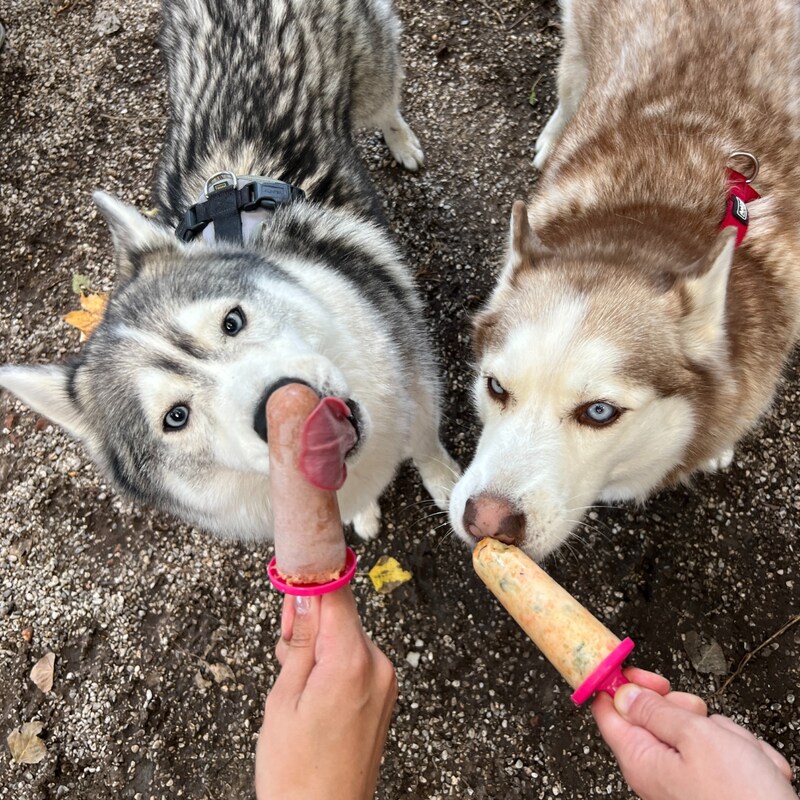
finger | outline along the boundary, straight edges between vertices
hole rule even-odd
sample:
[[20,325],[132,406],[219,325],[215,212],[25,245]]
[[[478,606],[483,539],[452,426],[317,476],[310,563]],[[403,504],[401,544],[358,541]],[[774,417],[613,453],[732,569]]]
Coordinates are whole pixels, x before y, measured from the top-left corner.
[[372,767],[370,779],[370,786],[374,788],[377,784],[382,755],[384,750],[387,737],[397,698],[397,683],[395,669],[381,651],[375,648],[375,662],[384,662],[389,664],[391,674],[387,686],[379,687],[384,690],[382,713],[375,739],[375,745],[371,761]]
[[623,673],[630,682],[656,692],[661,695],[666,695],[670,690],[670,684],[668,680],[662,676],[649,671],[634,667],[629,667],[623,670]]
[[718,714],[715,714],[710,717],[710,721],[716,725],[732,733],[734,733],[752,743],[757,743],[758,739],[748,730],[742,727],[726,716]]
[[664,696],[666,701],[677,708],[681,708],[695,715],[706,717],[708,712],[706,703],[698,696],[690,693],[682,692],[670,692]]
[[756,741],[764,753],[775,765],[784,777],[791,783],[793,779],[793,771],[791,766],[785,757],[769,744],[761,740]]
[[694,730],[697,715],[667,702],[665,698],[650,690],[631,684],[625,684],[617,690],[613,701],[616,709],[627,721],[634,725],[645,729],[662,742],[678,750],[680,745]]
[[281,637],[287,640],[291,638],[291,634],[295,613],[295,600],[293,596],[289,595],[284,595],[282,607],[281,624]]
[[710,717],[711,722],[724,729],[733,733],[750,742],[758,746],[762,751],[772,762],[787,780],[791,781],[793,776],[792,769],[785,757],[769,744],[759,739],[748,730],[740,726],[724,715],[714,715]]
[[292,600],[294,604],[294,616],[290,639],[282,638],[277,649],[282,668],[272,692],[285,692],[299,697],[305,688],[308,678],[316,663],[316,644],[320,621],[320,603],[317,597],[297,597]]
[[347,585],[324,596],[322,600],[320,615],[320,632],[318,644],[318,652],[320,659],[329,654],[347,653],[357,646],[362,646],[361,639],[365,636],[351,587]]
[[276,658],[282,667],[289,648],[288,643],[292,636],[295,615],[298,603],[302,604],[303,608],[307,607],[309,601],[295,596],[286,594],[283,598],[281,620],[281,628],[280,637],[276,645]]
[[282,667],[284,663],[287,651],[289,646],[287,642],[282,637],[278,642],[275,649],[276,657],[279,664]]
[[598,693],[592,705],[591,710],[603,738],[611,749],[625,774],[633,774],[637,771],[645,771],[652,768],[657,764],[663,768],[667,767],[669,758],[677,755],[649,732],[628,722],[619,714],[611,697],[604,693]]
[[283,598],[282,605],[281,620],[279,637],[275,649],[277,661],[282,667],[288,650],[288,641],[291,637],[295,613],[295,605],[296,601],[294,596],[286,594]]
[[629,739],[634,727],[618,713],[610,696],[604,693],[598,693],[593,702],[591,708],[592,714],[603,738],[617,757]]

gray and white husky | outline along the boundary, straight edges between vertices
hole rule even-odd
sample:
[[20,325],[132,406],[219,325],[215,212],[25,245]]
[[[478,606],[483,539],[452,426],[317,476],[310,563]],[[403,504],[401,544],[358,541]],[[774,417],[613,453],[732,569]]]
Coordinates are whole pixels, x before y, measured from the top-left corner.
[[169,72],[170,121],[155,188],[160,220],[154,223],[103,192],[94,195],[112,233],[118,282],[102,322],[77,357],[62,365],[1,367],[0,385],[79,439],[124,494],[224,536],[268,537],[271,521],[264,408],[271,389],[286,379],[305,381],[323,395],[337,395],[347,400],[360,440],[348,457],[348,480],[339,494],[342,516],[364,538],[377,534],[380,522],[378,498],[403,460],[412,457],[436,503],[444,509],[458,469],[439,442],[440,388],[413,281],[383,227],[382,206],[353,143],[353,127],[371,122],[379,126],[396,161],[413,170],[423,161],[419,142],[399,112],[401,73],[397,44],[399,25],[387,0],[165,0],[162,46]]

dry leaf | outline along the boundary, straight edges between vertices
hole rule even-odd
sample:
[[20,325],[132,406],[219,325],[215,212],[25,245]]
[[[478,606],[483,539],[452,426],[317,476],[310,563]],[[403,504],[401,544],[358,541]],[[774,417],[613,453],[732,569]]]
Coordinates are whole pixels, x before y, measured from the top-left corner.
[[225,663],[218,663],[214,664],[210,664],[208,667],[216,683],[221,683],[226,680],[235,681],[235,676],[232,670]]
[[695,631],[689,631],[684,636],[684,647],[696,672],[724,676],[729,672],[727,661],[719,644],[712,638],[703,637]]
[[368,573],[375,589],[378,593],[385,594],[391,593],[398,587],[412,578],[412,573],[403,569],[397,560],[388,556],[382,556]]
[[10,733],[7,738],[7,743],[13,759],[18,763],[31,764],[36,764],[40,762],[47,756],[46,744],[38,737],[44,726],[40,721],[31,721],[24,724]]
[[68,324],[79,329],[81,333],[80,342],[88,339],[102,320],[108,301],[108,293],[80,294],[81,311],[73,311],[64,316],[64,321]]
[[194,682],[197,687],[202,690],[208,689],[212,685],[212,681],[206,680],[201,673],[199,669],[194,676]]
[[55,657],[54,653],[48,652],[35,664],[30,673],[30,678],[35,685],[45,694],[49,692],[52,688],[53,684]]

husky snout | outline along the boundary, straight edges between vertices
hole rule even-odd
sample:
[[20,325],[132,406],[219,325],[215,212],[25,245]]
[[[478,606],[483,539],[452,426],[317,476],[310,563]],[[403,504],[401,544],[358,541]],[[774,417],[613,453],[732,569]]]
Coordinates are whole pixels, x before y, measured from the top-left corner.
[[464,529],[476,540],[487,538],[493,538],[506,544],[519,546],[523,541],[525,536],[526,522],[525,514],[520,512],[510,503],[506,499],[490,494],[479,494],[468,499],[465,505],[463,520]]

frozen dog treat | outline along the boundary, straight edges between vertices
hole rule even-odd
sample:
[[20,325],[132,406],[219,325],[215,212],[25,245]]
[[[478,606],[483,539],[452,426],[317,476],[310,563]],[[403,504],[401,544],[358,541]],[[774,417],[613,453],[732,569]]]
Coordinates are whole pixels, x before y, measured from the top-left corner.
[[341,487],[346,477],[344,457],[358,439],[352,424],[348,421],[349,409],[340,399],[328,397],[321,400],[309,386],[293,382],[277,389],[266,403],[275,548],[275,567],[281,580],[290,585],[326,584],[339,578],[345,568],[346,548],[335,490]]
[[573,702],[582,703],[596,691],[601,690],[613,695],[617,687],[627,682],[621,671],[621,663],[634,647],[630,638],[622,641],[613,634],[586,609],[519,549],[486,537],[478,543],[473,552],[473,565],[478,575],[522,628],[575,691],[572,696]]

